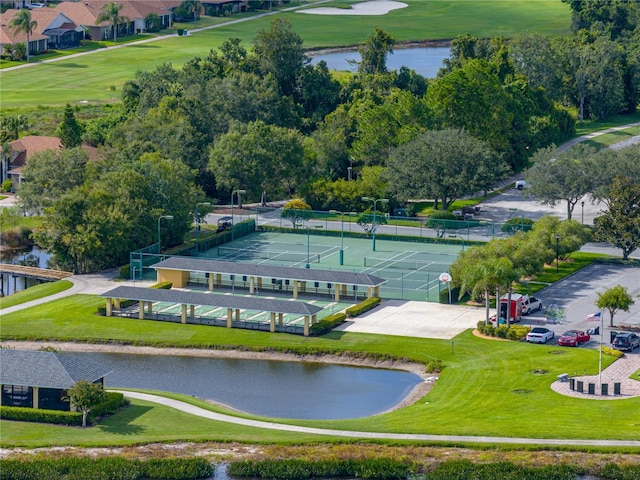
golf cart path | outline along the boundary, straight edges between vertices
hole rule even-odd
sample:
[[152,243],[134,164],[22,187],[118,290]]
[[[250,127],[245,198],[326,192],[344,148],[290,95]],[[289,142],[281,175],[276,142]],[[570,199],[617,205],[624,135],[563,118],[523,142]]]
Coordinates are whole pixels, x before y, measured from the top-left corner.
[[327,429],[298,426],[236,417],[214,412],[177,400],[150,394],[118,390],[112,390],[122,393],[127,397],[159,404],[187,413],[208,419],[252,427],[311,434],[350,438],[433,441],[444,442],[465,442],[489,444],[540,445],[602,446],[609,447],[640,447],[640,441],[614,440],[557,439],[545,439],[510,437],[469,436],[415,434],[385,433]]

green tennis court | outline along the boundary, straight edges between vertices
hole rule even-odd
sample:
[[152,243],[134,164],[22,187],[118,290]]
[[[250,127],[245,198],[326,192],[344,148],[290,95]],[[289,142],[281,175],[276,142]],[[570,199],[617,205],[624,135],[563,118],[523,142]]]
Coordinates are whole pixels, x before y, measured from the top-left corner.
[[[439,279],[440,273],[447,272],[461,250],[461,246],[453,245],[376,239],[376,248],[374,252],[371,239],[345,237],[322,234],[311,229],[294,233],[257,232],[202,253],[202,257],[219,259],[219,260],[278,265],[329,270],[338,270],[369,273],[388,280],[380,289],[383,297],[409,300],[438,301],[442,285]],[[341,249],[343,262],[340,266]]]

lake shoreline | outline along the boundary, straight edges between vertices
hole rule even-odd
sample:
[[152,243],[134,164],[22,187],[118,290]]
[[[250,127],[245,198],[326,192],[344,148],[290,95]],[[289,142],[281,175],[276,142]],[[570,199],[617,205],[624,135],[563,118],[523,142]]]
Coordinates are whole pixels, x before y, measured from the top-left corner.
[[[414,48],[427,48],[450,47],[452,40],[450,39],[443,39],[439,40],[427,40],[417,41],[399,42],[395,44],[393,48],[394,50]],[[331,47],[306,50],[305,54],[310,57],[342,52],[354,52],[358,50],[359,45],[349,45],[351,46]]]

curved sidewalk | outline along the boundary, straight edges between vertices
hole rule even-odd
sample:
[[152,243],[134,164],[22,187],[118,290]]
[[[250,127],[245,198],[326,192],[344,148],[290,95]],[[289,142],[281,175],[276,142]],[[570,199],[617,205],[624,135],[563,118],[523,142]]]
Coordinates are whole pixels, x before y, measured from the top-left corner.
[[150,394],[118,390],[111,390],[122,393],[127,397],[160,404],[187,413],[208,419],[252,427],[320,435],[350,438],[383,439],[398,440],[415,440],[441,442],[461,442],[491,444],[538,445],[604,446],[609,447],[640,447],[640,441],[611,440],[549,439],[473,436],[410,434],[401,434],[325,429],[282,424],[271,422],[248,419],[212,412],[181,401]]

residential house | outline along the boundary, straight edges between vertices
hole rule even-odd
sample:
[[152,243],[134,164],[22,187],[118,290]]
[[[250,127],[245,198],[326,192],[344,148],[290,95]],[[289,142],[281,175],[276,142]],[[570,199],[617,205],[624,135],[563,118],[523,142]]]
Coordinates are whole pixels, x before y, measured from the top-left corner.
[[61,140],[57,137],[35,136],[31,135],[9,142],[9,154],[3,157],[0,166],[0,182],[11,178],[14,191],[18,189],[20,184],[23,180],[22,171],[28,159],[36,153],[50,149],[57,151],[62,150],[62,145]]
[[[31,9],[31,17],[37,24],[29,39],[29,54],[38,53],[53,48],[60,49],[77,47],[84,38],[84,29],[76,24],[67,16],[50,8]],[[15,32],[9,25],[11,20],[18,10],[11,9],[0,15],[0,48],[4,49],[5,44],[26,43],[26,34],[22,32]]]
[[218,16],[225,14],[227,12],[233,13],[244,12],[248,10],[248,0],[202,0],[202,4],[207,15]]
[[68,354],[57,352],[13,350],[2,348],[0,352],[0,366],[1,405],[68,411],[72,409],[67,392],[71,388],[80,380],[85,380],[91,383],[98,383],[104,386],[104,377],[111,372],[106,367],[89,362],[77,354]]

